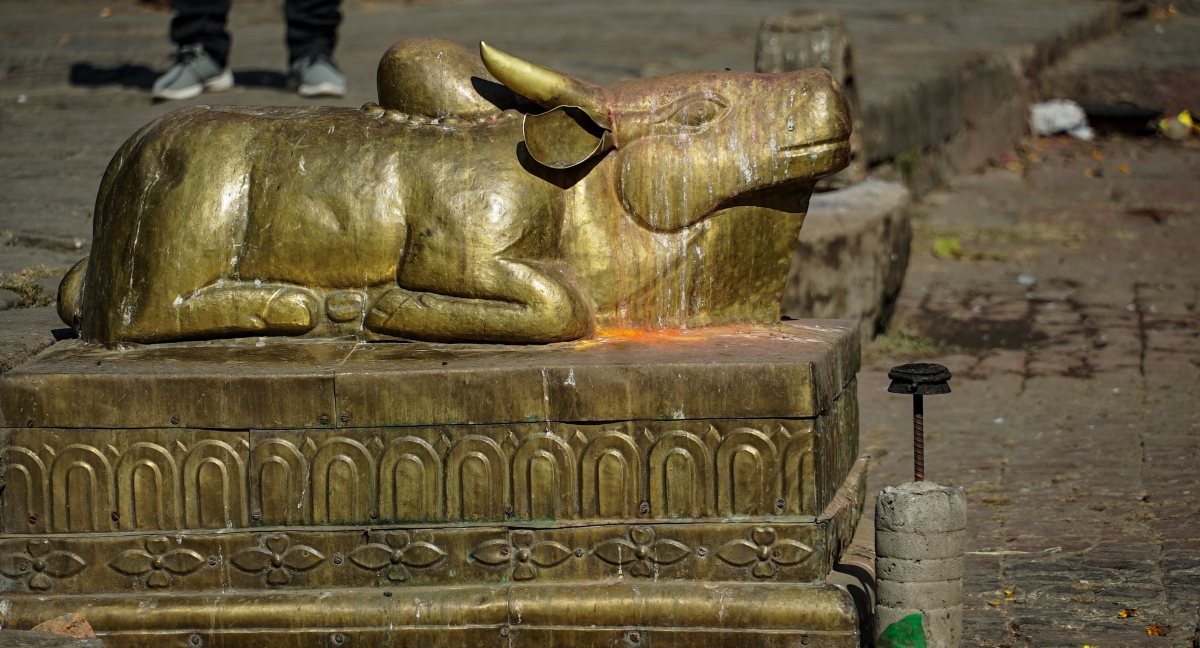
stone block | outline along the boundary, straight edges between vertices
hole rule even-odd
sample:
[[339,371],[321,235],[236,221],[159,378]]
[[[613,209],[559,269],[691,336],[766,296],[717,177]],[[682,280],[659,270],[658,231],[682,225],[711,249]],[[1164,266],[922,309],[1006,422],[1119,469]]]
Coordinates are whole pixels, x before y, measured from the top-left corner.
[[863,142],[863,126],[855,77],[850,37],[840,14],[830,11],[804,11],[768,18],[763,21],[758,33],[755,56],[755,71],[762,73],[777,73],[812,68],[827,69],[843,88],[852,119],[851,158],[847,168],[818,182],[818,190],[846,187],[867,178],[866,159]]
[[882,491],[877,502],[876,531],[928,534],[960,531],[966,528],[966,499],[962,488],[946,488],[930,482],[911,482],[897,487],[889,487]]
[[1072,51],[1060,63],[1038,76],[1038,95],[1045,99],[1065,98],[1085,104],[1117,106],[1130,104],[1173,114],[1185,109],[1200,110],[1200,16],[1184,15],[1168,21],[1146,21],[1133,24],[1128,30],[1105,38],[1090,47]]
[[940,486],[931,482],[910,482],[897,487],[886,487],[877,497],[875,518],[878,584],[875,633],[878,638],[891,624],[912,614],[920,614],[927,645],[940,647],[959,646],[962,632],[962,568],[966,539],[966,497],[963,488]]
[[85,617],[78,613],[70,613],[48,620],[35,626],[30,630],[75,638],[94,638],[96,635]]
[[921,614],[928,648],[957,648],[961,645],[962,609],[960,604],[949,608],[931,609],[894,608],[880,605],[876,607],[876,623],[878,628],[886,628],[893,623],[913,614]]
[[20,301],[20,295],[8,289],[0,289],[0,311],[16,308]]
[[924,559],[914,560],[890,557],[877,559],[877,567],[880,578],[909,582],[934,581],[961,579],[963,572],[963,558],[959,556],[945,559]]
[[931,609],[952,607],[962,604],[962,579],[939,581],[901,582],[888,579],[879,579],[877,587],[878,605],[889,607]]
[[60,274],[48,277],[43,277],[36,279],[33,283],[39,287],[42,292],[52,300],[51,305],[56,304],[59,286],[63,278]]
[[31,631],[9,630],[0,630],[0,648],[103,648],[103,642],[97,638],[77,638],[53,634],[40,631]]
[[35,308],[0,311],[0,374],[9,371],[51,345],[57,340],[73,337],[73,332],[62,323],[53,307]]
[[877,527],[876,550],[880,556],[902,558],[908,560],[947,559],[962,555],[966,544],[966,531],[932,531],[928,533],[908,533],[886,532]]
[[858,320],[863,339],[871,339],[883,329],[890,318],[907,268],[912,234],[909,211],[910,194],[903,184],[871,179],[845,189],[814,195],[795,250],[783,296],[781,313],[788,318],[837,318]]

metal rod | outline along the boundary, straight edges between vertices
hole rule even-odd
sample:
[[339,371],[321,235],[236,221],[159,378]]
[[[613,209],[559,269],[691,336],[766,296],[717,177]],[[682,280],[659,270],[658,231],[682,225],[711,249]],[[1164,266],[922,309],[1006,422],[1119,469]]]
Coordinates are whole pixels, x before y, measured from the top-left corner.
[[914,455],[914,465],[915,481],[920,482],[925,480],[923,405],[923,396],[917,393],[913,400]]

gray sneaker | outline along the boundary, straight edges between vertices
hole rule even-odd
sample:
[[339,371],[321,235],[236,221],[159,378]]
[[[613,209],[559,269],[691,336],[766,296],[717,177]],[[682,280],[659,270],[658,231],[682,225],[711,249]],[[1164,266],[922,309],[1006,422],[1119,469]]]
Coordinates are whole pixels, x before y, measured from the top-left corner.
[[222,69],[200,44],[192,44],[181,47],[177,55],[177,62],[165,73],[156,80],[152,87],[152,95],[154,99],[175,100],[193,98],[206,91],[217,92],[229,90],[233,85],[233,76],[228,68]]
[[299,95],[303,97],[332,96],[341,98],[346,94],[346,78],[326,56],[318,55],[302,58],[292,64],[290,84],[294,87]]

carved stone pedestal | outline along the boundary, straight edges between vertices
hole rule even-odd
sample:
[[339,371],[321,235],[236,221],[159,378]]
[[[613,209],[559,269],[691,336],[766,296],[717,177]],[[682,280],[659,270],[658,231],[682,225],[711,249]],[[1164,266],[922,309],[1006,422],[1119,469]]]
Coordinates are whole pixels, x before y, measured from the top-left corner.
[[858,333],[845,321],[804,321],[763,329],[613,334],[599,340],[535,347],[247,339],[109,350],[66,341],[0,379],[3,473],[0,602],[3,627],[20,629],[67,612],[82,612],[108,646],[326,646],[738,646],[856,646],[860,621],[848,591],[823,581],[852,534],[862,507],[866,462],[858,457]]

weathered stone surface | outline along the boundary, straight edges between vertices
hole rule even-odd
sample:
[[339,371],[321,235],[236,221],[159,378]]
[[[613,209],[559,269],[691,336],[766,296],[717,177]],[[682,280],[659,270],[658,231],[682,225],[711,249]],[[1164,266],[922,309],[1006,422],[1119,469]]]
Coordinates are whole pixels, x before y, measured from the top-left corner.
[[945,559],[919,559],[915,560],[891,557],[885,558],[878,558],[876,566],[880,577],[897,581],[916,582],[923,580],[936,581],[962,578],[964,558],[959,556]]
[[1200,110],[1200,16],[1179,15],[1170,20],[1138,22],[1124,32],[1107,37],[1086,48],[1073,51],[1062,61],[1038,77],[1038,95],[1044,99],[1063,98],[1086,104],[1132,105],[1160,110],[1172,115],[1184,109]]
[[[355,344],[266,338],[215,341],[204,343],[147,345],[124,350],[111,350],[72,340],[0,378],[0,419],[11,425],[88,428],[154,427],[170,421],[197,428],[272,429],[299,427],[361,427],[556,421],[669,420],[750,417],[812,418],[827,410],[856,373],[861,353],[853,322],[807,320],[759,329],[706,328],[690,332],[643,333],[571,343],[520,346],[412,343]],[[760,389],[765,384],[789,385],[788,389]]]
[[931,482],[911,482],[895,487],[885,488],[879,495],[876,506],[876,531],[928,534],[958,531],[966,529],[967,513],[965,495],[961,488],[943,487]]
[[[1029,102],[1034,93],[1030,82],[1043,70],[1086,41],[1110,34],[1122,24],[1122,9],[1115,3],[1095,3],[1089,12],[1066,24],[1045,22],[1046,31],[1038,37],[1019,44],[1011,42],[988,51],[958,52],[951,56],[932,56],[937,65],[922,65],[908,84],[889,83],[870,84],[871,93],[864,92],[862,119],[866,125],[865,146],[869,163],[885,163],[875,171],[880,177],[903,181],[919,196],[944,183],[958,173],[976,170],[1008,151],[1028,132],[1026,122]],[[934,43],[909,42],[905,55],[937,47]],[[1011,15],[992,23],[978,22],[991,28]],[[1020,14],[1032,18],[1027,6]]]
[[78,613],[70,613],[45,621],[35,626],[30,630],[75,638],[92,638],[96,636],[93,629],[84,616]]
[[51,305],[53,306],[56,300],[59,286],[63,277],[60,275],[53,275],[55,276],[44,277],[34,280],[34,284],[38,286],[43,293],[51,298]]
[[928,533],[911,533],[882,531],[877,525],[876,530],[876,551],[880,557],[902,558],[907,560],[948,559],[962,555],[965,546],[966,536],[965,531],[932,531]]
[[871,339],[884,327],[891,316],[907,268],[911,235],[908,192],[902,184],[872,179],[842,190],[814,195],[796,247],[783,297],[782,314],[791,318],[839,318],[859,320],[863,339]]
[[878,600],[875,636],[879,637],[890,624],[910,613],[920,612],[929,646],[958,647],[962,633],[961,608],[963,595],[962,562],[966,544],[966,497],[962,488],[941,486],[932,482],[909,482],[896,487],[885,488],[879,493],[875,508],[875,520],[878,584]]
[[103,642],[97,638],[75,638],[38,631],[0,630],[0,648],[103,648]]
[[798,12],[766,19],[760,27],[755,52],[755,72],[774,73],[813,68],[827,69],[842,87],[852,119],[851,154],[849,165],[834,175],[821,179],[817,185],[818,190],[845,187],[864,180],[867,176],[866,159],[863,143],[863,127],[850,38],[840,14],[830,11]]
[[[923,214],[896,316],[926,347],[891,346],[911,334],[890,330],[887,343],[869,347],[861,382],[863,445],[872,455],[871,492],[912,479],[912,399],[887,393],[889,368],[915,359],[943,364],[954,370],[953,394],[925,400],[926,469],[935,481],[965,487],[969,509],[964,581],[963,646],[1194,646],[1200,606],[1200,472],[1200,408],[1200,313],[1196,311],[1200,229],[1199,149],[1155,139],[1101,139],[1087,143],[1054,139],[1036,145],[1037,161],[1026,160],[1023,173],[1002,169],[956,179],[952,189],[934,192],[914,208]],[[959,237],[967,254],[987,253],[985,260],[935,258],[931,253],[935,237]],[[1165,628],[1166,637],[1147,636],[1151,624]],[[1139,616],[1117,617],[1123,608],[1137,608]],[[1038,280],[1032,287],[1017,280],[1021,273]]]
[[0,310],[8,310],[16,307],[19,303],[20,299],[20,295],[8,289],[0,289]]
[[876,607],[875,613],[877,626],[884,628],[893,623],[913,614],[922,614],[922,624],[927,634],[927,647],[932,648],[957,648],[961,645],[962,611],[961,605],[945,608],[920,609],[910,608],[895,608],[881,605]]
[[903,608],[930,609],[947,608],[960,605],[962,601],[962,584],[961,579],[934,581],[900,582],[889,578],[879,578],[878,583],[878,604],[883,606]]
[[43,308],[19,309],[0,312],[0,373],[7,372],[51,345],[57,340],[73,337],[73,332],[64,326],[53,307],[41,307]]

